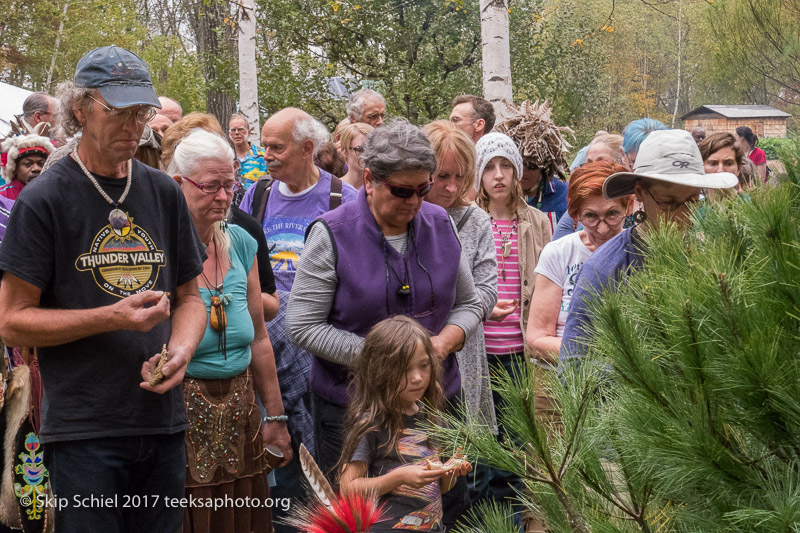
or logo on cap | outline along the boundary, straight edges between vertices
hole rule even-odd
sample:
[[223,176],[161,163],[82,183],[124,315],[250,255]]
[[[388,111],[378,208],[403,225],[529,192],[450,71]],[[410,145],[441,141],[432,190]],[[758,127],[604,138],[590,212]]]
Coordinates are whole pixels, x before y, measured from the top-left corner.
[[690,166],[690,162],[688,161],[672,161],[672,166],[683,168],[686,168]]

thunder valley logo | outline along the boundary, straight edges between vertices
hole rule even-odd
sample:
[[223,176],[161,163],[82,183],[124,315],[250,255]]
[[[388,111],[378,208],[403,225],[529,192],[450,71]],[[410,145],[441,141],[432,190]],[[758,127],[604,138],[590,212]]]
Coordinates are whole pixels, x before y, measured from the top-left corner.
[[91,271],[96,283],[105,291],[121,298],[152,289],[156,282],[161,267],[165,266],[165,253],[159,250],[145,230],[133,223],[132,217],[127,225],[120,230],[113,229],[110,224],[103,227],[93,240],[90,252],[79,256],[75,264],[78,271]]

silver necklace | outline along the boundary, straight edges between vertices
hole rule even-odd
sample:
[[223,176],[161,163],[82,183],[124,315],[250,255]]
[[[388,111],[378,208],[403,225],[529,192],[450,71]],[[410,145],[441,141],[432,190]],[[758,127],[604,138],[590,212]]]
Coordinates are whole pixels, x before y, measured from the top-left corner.
[[117,207],[125,200],[130,190],[132,179],[132,160],[128,160],[128,171],[127,175],[126,186],[118,201],[114,202],[110,196],[105,192],[89,170],[86,167],[79,156],[76,148],[72,153],[74,158],[84,173],[90,180],[95,188],[106,201],[115,208],[110,212],[108,219],[113,230],[118,234],[122,234],[124,228],[129,225],[128,215]]

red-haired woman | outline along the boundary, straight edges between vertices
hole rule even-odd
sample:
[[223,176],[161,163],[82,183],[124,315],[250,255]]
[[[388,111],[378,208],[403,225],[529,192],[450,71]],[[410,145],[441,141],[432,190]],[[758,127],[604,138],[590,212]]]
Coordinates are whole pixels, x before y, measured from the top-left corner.
[[537,365],[552,369],[558,360],[562,334],[569,310],[571,297],[578,274],[583,264],[595,250],[622,230],[628,200],[627,196],[610,200],[604,198],[602,189],[605,179],[612,174],[626,171],[621,165],[607,161],[597,161],[577,168],[570,177],[567,197],[569,214],[575,221],[583,224],[584,229],[547,244],[543,249],[535,270],[535,288],[531,303],[532,314],[527,327],[526,340],[535,354]]

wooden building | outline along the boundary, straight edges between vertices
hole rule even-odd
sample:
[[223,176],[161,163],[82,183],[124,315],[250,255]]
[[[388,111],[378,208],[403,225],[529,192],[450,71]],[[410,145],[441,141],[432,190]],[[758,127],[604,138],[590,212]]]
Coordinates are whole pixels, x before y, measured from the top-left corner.
[[684,128],[689,131],[698,126],[702,127],[708,135],[719,132],[729,132],[734,133],[736,128],[740,126],[748,126],[759,138],[766,137],[787,137],[787,119],[792,115],[766,105],[705,105],[695,109],[680,118],[684,121]]

